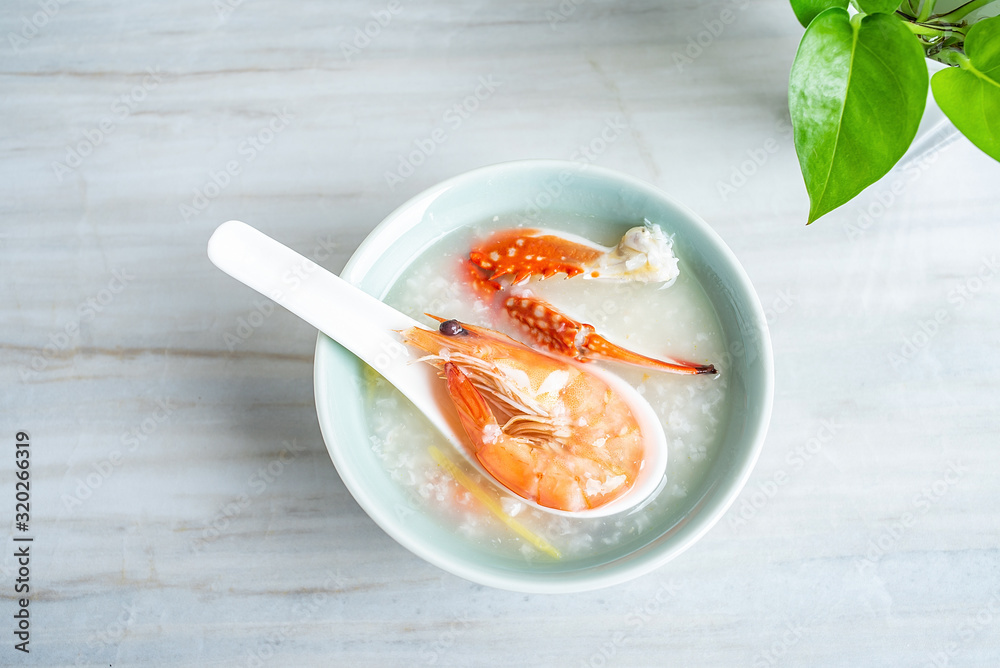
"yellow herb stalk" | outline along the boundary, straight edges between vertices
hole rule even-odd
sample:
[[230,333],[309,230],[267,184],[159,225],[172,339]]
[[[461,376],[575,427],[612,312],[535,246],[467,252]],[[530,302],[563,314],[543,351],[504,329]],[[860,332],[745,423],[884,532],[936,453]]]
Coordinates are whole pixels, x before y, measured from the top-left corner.
[[496,516],[513,531],[541,551],[557,559],[561,558],[560,552],[545,540],[508,515],[502,508],[499,503],[482,489],[436,447],[431,446],[428,451],[436,463],[444,469],[464,488],[480,501]]

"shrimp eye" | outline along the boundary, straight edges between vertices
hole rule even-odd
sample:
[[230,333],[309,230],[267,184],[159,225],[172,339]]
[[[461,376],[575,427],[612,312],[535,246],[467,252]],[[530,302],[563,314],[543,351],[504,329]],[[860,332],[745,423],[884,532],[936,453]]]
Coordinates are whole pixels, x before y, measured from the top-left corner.
[[468,332],[464,329],[459,321],[452,319],[453,320],[442,321],[439,327],[439,331],[446,336],[454,336],[464,334]]

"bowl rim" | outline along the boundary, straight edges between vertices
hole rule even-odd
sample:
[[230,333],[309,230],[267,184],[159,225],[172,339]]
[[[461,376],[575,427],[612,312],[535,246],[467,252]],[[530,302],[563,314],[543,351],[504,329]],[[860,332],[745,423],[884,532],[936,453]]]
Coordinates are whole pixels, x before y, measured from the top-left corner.
[[353,253],[341,274],[342,278],[356,285],[371,269],[384,250],[419,223],[400,221],[405,213],[430,201],[446,190],[506,172],[528,169],[561,172],[568,169],[596,176],[602,180],[620,183],[651,198],[664,201],[684,216],[686,225],[693,225],[712,243],[724,259],[737,282],[741,300],[750,310],[754,322],[759,324],[757,348],[763,367],[761,410],[747,421],[746,439],[752,443],[734,475],[715,481],[729,488],[715,493],[711,499],[712,507],[684,517],[675,528],[693,523],[694,527],[679,540],[657,549],[650,543],[613,561],[591,568],[526,577],[522,571],[487,570],[432,547],[405,528],[399,519],[381,510],[358,475],[341,456],[337,444],[337,426],[326,408],[329,398],[325,373],[326,355],[340,347],[323,334],[318,333],[314,363],[314,388],[317,414],[322,435],[332,460],[346,487],[368,516],[399,544],[426,561],[446,571],[476,583],[507,590],[529,593],[566,593],[592,590],[620,584],[649,573],[683,553],[715,526],[736,500],[748,482],[763,447],[773,408],[774,380],[773,354],[769,330],[759,298],[743,266],[717,232],[692,210],[652,184],[615,170],[563,160],[530,159],[505,162],[477,168],[457,175],[423,190],[393,210],[374,228]]

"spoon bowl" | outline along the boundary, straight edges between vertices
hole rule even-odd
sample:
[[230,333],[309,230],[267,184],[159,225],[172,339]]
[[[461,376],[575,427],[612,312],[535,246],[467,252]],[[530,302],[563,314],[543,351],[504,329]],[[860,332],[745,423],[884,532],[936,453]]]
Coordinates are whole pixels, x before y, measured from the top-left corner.
[[[430,365],[419,362],[417,353],[402,343],[399,332],[422,324],[373,297],[252,227],[239,221],[228,221],[217,228],[208,242],[208,257],[221,270],[281,305],[339,343],[375,370],[404,394],[459,453],[486,478],[506,491],[469,452],[463,444],[465,437],[458,415],[447,393],[445,384]],[[643,464],[639,474],[628,491],[612,501],[591,509],[567,511],[546,507],[519,496],[520,501],[546,512],[574,517],[603,517],[630,510],[651,496],[664,479],[667,461],[667,449],[664,431],[652,407],[633,387],[616,375],[598,367],[566,361],[604,381],[623,399],[637,420],[643,439]]]

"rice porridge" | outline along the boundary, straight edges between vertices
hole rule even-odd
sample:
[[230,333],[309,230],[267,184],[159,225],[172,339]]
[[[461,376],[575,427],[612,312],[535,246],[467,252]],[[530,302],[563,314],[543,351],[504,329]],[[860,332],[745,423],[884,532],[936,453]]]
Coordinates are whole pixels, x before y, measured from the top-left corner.
[[[530,282],[533,292],[576,320],[589,323],[610,340],[643,355],[715,364],[718,375],[680,375],[609,362],[593,362],[623,377],[649,401],[665,429],[668,447],[667,475],[654,495],[635,509],[603,518],[575,518],[550,514],[528,505],[481,475],[447,444],[399,392],[366,366],[364,379],[371,447],[390,477],[404,489],[416,509],[429,515],[481,549],[535,562],[589,558],[638,538],[690,502],[686,497],[700,486],[716,457],[729,415],[726,344],[718,318],[696,277],[685,268],[683,240],[675,240],[674,252],[679,258],[680,275],[672,285],[606,282],[559,276]],[[425,313],[493,328],[521,339],[513,327],[503,327],[487,305],[476,300],[460,269],[474,242],[494,230],[522,226],[521,219],[497,217],[478,226],[462,228],[432,245],[403,270],[383,300],[432,329],[438,326]],[[570,231],[611,247],[635,221],[615,226],[587,220],[551,219],[530,226]]]

